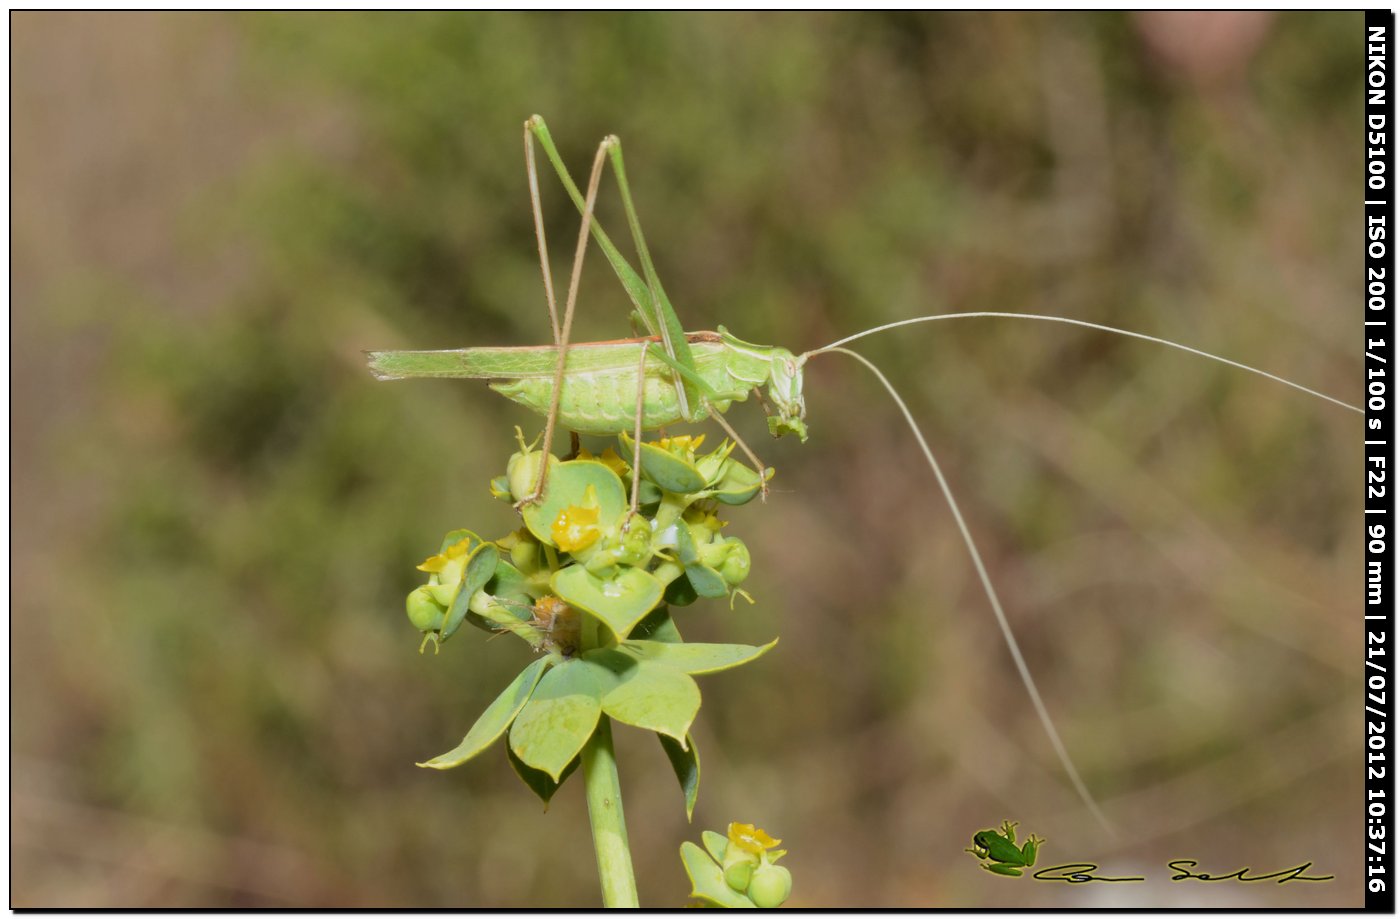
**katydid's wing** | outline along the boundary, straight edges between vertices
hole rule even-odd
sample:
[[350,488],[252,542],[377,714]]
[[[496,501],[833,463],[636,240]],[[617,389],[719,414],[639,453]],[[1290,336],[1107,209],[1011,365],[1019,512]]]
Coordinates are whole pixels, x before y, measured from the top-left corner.
[[[426,351],[366,351],[370,371],[380,380],[393,380],[409,378],[468,378],[494,380],[554,376],[558,351],[553,345],[517,347],[488,347]],[[656,337],[571,344],[566,364],[566,374],[636,367],[640,356],[639,348],[657,343]],[[723,346],[714,332],[699,332],[688,335],[694,351],[686,344],[688,353],[703,361],[722,358]]]
[[498,379],[552,375],[556,352],[551,348],[476,348],[430,351],[366,351],[370,372],[379,380],[393,380],[409,378],[459,378]]
[[[433,351],[397,351],[367,352],[370,370],[380,381],[409,378],[469,378],[495,380],[539,377],[552,378],[555,372],[558,351],[553,345],[543,346],[480,348]],[[639,359],[639,349],[647,339],[628,342],[571,345],[565,369],[567,373],[635,367]]]

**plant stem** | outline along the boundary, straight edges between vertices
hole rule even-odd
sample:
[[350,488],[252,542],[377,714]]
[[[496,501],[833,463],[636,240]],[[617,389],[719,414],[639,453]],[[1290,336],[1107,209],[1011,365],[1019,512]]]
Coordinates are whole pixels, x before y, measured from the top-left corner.
[[610,718],[602,716],[594,733],[582,751],[581,758],[587,800],[604,904],[607,908],[637,908],[638,899],[623,812],[620,784],[614,756]]

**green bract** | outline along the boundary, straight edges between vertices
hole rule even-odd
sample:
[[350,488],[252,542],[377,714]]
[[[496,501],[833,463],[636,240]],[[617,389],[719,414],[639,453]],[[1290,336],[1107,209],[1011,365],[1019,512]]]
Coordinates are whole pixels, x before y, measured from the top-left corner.
[[[579,763],[581,754],[603,717],[658,734],[685,796],[687,815],[692,812],[699,789],[699,759],[689,733],[702,699],[694,677],[740,666],[766,653],[777,641],[761,646],[684,643],[667,604],[686,605],[701,597],[732,597],[749,572],[749,551],[738,538],[719,535],[724,525],[716,511],[751,500],[759,491],[759,475],[732,458],[733,445],[727,442],[708,454],[696,454],[703,438],[675,437],[641,445],[637,512],[630,509],[632,462],[638,446],[623,435],[619,450],[562,461],[520,443],[504,474],[490,481],[491,494],[518,506],[524,527],[491,542],[466,529],[448,533],[436,554],[419,566],[429,580],[409,594],[406,608],[412,624],[438,645],[454,635],[464,621],[489,632],[514,634],[540,653],[478,718],[456,749],[419,764],[436,770],[459,766],[507,735],[507,756],[519,776],[546,804]],[[542,463],[550,468],[541,500],[529,504]]]

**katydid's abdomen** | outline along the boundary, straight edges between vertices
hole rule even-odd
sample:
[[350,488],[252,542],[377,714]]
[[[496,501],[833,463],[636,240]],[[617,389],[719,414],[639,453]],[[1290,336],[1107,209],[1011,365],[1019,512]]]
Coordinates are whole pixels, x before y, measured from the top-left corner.
[[[630,429],[635,423],[638,389],[638,375],[635,367],[618,369],[577,372],[565,376],[559,406],[559,422],[565,429],[584,434],[613,435]],[[668,370],[662,365],[663,372],[653,372],[650,363],[644,381],[642,429],[649,430],[685,422],[699,422],[710,414],[703,404],[691,405],[691,418],[683,417],[674,383]],[[530,377],[489,383],[492,389],[542,415],[549,411],[553,393],[553,379]],[[714,406],[719,410],[727,409],[729,402]]]

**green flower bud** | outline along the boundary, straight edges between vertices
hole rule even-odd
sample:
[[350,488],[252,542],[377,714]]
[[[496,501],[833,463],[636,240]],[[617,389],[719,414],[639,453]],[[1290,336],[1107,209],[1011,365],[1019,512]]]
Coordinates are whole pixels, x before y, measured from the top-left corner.
[[408,595],[406,603],[408,618],[415,628],[424,632],[434,631],[441,627],[445,616],[446,608],[435,600],[430,587],[425,585],[414,590]]
[[507,469],[507,478],[510,497],[518,502],[531,494],[538,479],[544,454],[538,450],[527,453],[517,452],[510,457]]
[[786,901],[790,895],[792,887],[791,874],[785,867],[766,863],[753,871],[751,880],[745,892],[758,908],[776,908]]
[[510,536],[515,537],[509,546],[509,551],[511,564],[519,571],[527,575],[539,568],[539,544],[527,530],[523,528]]
[[722,865],[727,885],[738,892],[743,893],[749,885],[754,871],[760,864],[760,858],[758,854],[731,843],[726,848]]
[[700,549],[700,559],[703,564],[716,570],[730,586],[736,586],[744,581],[750,572],[751,562],[749,551],[744,543],[736,538],[721,538]]
[[444,609],[450,607],[460,586],[459,581],[448,584],[429,584],[418,589],[426,592],[429,597]]
[[647,520],[640,518],[633,518],[631,525],[616,537],[617,544],[613,551],[614,557],[618,564],[633,566],[640,566],[649,560],[652,554],[651,545],[653,533]]
[[687,510],[684,518],[689,527],[690,534],[697,545],[705,545],[711,543],[715,538],[724,524],[716,515],[697,510],[693,507]]
[[750,885],[756,866],[753,861],[738,861],[726,866],[724,870],[724,877],[727,885],[736,891],[742,893],[746,891]]
[[747,578],[751,568],[751,559],[749,551],[744,543],[736,538],[730,538],[724,543],[729,549],[729,554],[721,566],[717,569],[730,586],[737,586]]

